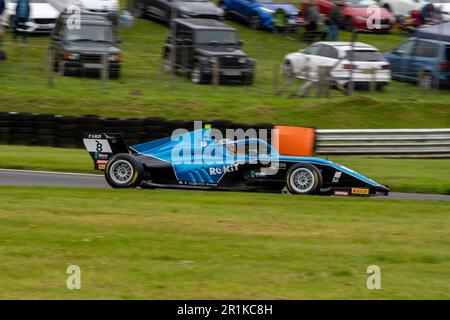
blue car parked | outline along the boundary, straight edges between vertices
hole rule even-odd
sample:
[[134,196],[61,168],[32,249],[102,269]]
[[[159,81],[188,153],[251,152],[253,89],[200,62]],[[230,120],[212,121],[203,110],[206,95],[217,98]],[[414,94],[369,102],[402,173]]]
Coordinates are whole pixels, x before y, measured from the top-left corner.
[[413,37],[403,42],[395,48],[385,54],[385,58],[389,61],[391,68],[392,78],[404,81],[417,83],[421,87],[429,89],[435,87],[450,87],[450,42],[428,39],[417,38]]
[[280,15],[284,14],[285,26],[292,28],[296,26],[298,11],[296,7],[290,4],[276,3],[271,0],[221,0],[220,5],[224,11],[226,16],[229,17],[233,16],[250,24],[251,28],[256,29],[267,29],[272,30],[274,27],[274,20],[280,21]]

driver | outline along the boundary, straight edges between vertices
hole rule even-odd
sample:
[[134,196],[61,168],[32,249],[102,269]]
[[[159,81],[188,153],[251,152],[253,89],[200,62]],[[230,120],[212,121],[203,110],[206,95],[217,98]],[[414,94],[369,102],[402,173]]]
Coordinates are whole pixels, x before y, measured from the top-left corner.
[[237,149],[235,144],[232,140],[228,139],[223,139],[218,141],[218,144],[224,145],[227,151],[232,154],[236,154],[237,153]]

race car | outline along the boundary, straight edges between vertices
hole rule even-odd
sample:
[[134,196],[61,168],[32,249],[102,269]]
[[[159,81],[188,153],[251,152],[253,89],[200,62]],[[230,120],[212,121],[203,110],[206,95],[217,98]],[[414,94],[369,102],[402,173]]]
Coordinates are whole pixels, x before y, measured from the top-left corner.
[[316,194],[321,195],[360,196],[385,195],[389,194],[389,188],[363,176],[352,170],[331,161],[313,157],[304,157],[284,156],[264,140],[256,138],[246,138],[237,140],[227,139],[218,139],[208,129],[200,129],[193,131],[187,131],[164,138],[128,147],[121,134],[87,134],[83,143],[94,161],[95,169],[103,170],[108,184],[114,188],[170,188],[247,191],[267,191],[306,195]]

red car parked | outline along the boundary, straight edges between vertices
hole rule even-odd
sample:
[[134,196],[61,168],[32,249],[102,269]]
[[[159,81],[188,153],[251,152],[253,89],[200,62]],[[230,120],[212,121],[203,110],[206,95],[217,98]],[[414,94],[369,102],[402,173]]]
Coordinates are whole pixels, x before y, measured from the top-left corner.
[[[392,14],[384,8],[378,6],[376,1],[372,0],[346,0],[341,8],[342,18],[341,26],[348,31],[354,30],[358,32],[371,32],[388,33],[392,28],[394,19]],[[320,13],[326,16],[329,16],[331,9],[335,3],[335,1],[329,0],[315,0],[315,1],[319,8]],[[374,24],[375,9],[379,10],[379,17],[380,21],[379,28],[371,28]],[[301,6],[303,13],[308,4],[304,3]]]

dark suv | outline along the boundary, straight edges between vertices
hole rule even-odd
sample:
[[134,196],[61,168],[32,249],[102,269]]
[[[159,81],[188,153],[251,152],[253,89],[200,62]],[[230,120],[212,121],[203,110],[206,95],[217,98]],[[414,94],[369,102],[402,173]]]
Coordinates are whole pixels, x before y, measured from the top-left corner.
[[252,85],[255,66],[255,60],[250,58],[241,50],[242,42],[238,38],[236,30],[220,21],[205,19],[174,19],[167,42],[164,49],[164,68],[166,72],[172,72],[178,68],[183,69],[190,77],[193,83],[202,83],[211,82],[216,71],[221,82],[227,81],[238,81],[247,85]]
[[120,67],[122,59],[121,50],[115,46],[120,41],[115,39],[115,27],[111,19],[104,15],[86,14],[82,14],[79,27],[74,24],[69,15],[62,14],[57,21],[55,28],[52,35],[51,50],[54,50],[54,71],[66,75],[85,75],[100,76],[105,61],[109,71],[109,78],[118,78],[120,74]]

